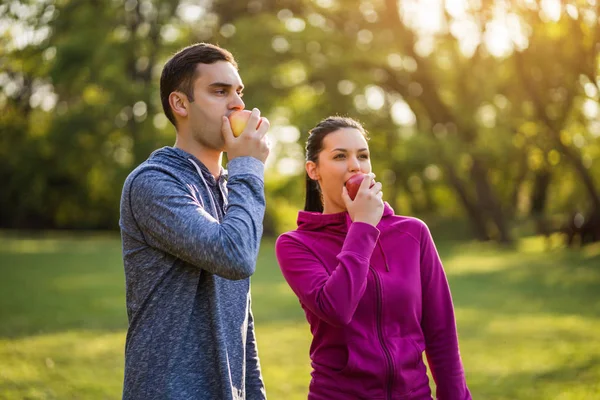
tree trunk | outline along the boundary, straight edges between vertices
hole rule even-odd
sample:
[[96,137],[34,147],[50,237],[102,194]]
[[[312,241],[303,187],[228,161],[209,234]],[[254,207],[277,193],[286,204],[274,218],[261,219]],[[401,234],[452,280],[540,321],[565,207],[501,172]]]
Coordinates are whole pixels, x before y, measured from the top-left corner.
[[512,241],[507,222],[499,202],[489,183],[486,171],[479,159],[475,158],[471,168],[471,176],[473,180],[479,201],[479,203],[484,209],[486,213],[492,220],[498,232],[498,241],[502,243],[511,243]]
[[514,185],[509,200],[510,207],[507,213],[509,218],[513,219],[516,215],[518,207],[519,193],[522,184],[525,180],[529,171],[527,160],[527,153],[525,149],[522,149],[521,157],[518,161],[518,170]]
[[566,121],[569,113],[572,107],[575,94],[573,87],[568,88],[568,95],[563,108],[563,114],[558,118],[554,120],[550,118],[545,109],[544,104],[537,89],[527,75],[524,69],[524,54],[515,52],[516,69],[534,104],[536,114],[540,121],[549,129],[549,133],[556,147],[564,154],[566,158],[573,166],[583,182],[593,207],[593,212],[600,212],[600,197],[593,178],[587,169],[586,169],[581,156],[577,150],[566,145],[561,139],[560,132]]
[[[588,194],[593,207],[592,213],[600,213],[600,197],[593,178],[584,164],[581,157],[576,150],[567,146],[558,139],[557,140],[557,145],[565,156],[571,163],[582,180]],[[557,133],[556,136],[560,136]]]
[[452,165],[448,162],[443,162],[444,166],[449,182],[455,191],[465,210],[476,238],[481,241],[489,241],[491,238],[488,233],[485,218],[479,204],[472,201],[471,200],[466,187],[463,182],[458,176]]

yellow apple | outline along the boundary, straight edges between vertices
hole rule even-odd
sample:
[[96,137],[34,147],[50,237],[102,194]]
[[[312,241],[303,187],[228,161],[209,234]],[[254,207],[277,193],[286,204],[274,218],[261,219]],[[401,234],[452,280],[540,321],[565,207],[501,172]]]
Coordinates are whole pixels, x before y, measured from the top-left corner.
[[[244,130],[251,115],[251,111],[247,110],[237,110],[228,116],[233,133],[235,137],[240,136],[243,130]],[[260,118],[256,128],[258,129],[262,121],[262,118]]]

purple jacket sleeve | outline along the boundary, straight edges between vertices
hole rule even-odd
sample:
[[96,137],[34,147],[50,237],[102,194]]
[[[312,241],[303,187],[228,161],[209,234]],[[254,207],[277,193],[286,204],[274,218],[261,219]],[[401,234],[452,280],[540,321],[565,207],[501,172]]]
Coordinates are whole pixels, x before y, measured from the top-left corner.
[[379,236],[379,230],[371,225],[364,223],[356,222],[351,225],[346,237],[341,251],[337,256],[337,265],[331,275],[320,260],[309,247],[295,236],[287,234],[281,235],[276,244],[276,254],[284,277],[303,305],[318,317],[328,323],[335,326],[342,326],[347,324],[351,321],[360,300],[365,292],[370,258]]
[[426,225],[422,224],[420,237],[421,249],[421,269],[423,310],[422,317],[422,326],[426,344],[426,355],[436,386],[436,395],[438,400],[470,400],[471,396],[467,386],[459,350],[458,340],[453,305],[450,290],[442,264],[429,230]]

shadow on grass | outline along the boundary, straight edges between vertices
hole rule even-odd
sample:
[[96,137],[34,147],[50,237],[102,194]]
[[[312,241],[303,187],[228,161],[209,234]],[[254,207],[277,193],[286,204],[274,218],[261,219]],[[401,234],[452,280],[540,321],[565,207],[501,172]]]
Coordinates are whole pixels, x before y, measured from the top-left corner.
[[119,241],[114,236],[90,238],[83,236],[79,239],[71,238],[10,238],[2,237],[0,271],[0,337],[9,338],[60,332],[67,330],[78,329],[102,331],[114,331],[126,329],[127,325],[125,302],[124,276]]
[[502,269],[489,271],[451,274],[449,279],[456,307],[475,307],[482,311],[494,313],[547,313],[567,315],[578,315],[586,317],[600,317],[600,257],[583,258],[579,253],[566,251],[558,253],[527,255],[516,255],[505,260]]
[[588,359],[549,369],[541,367],[536,371],[517,371],[513,373],[498,375],[479,374],[475,373],[471,374],[470,387],[474,397],[481,396],[486,399],[497,400],[528,399],[541,399],[556,398],[560,394],[569,394],[567,399],[590,398],[588,397],[579,397],[575,392],[580,391],[587,394],[592,393],[592,385],[598,385],[597,378],[600,357],[590,357]]
[[[71,236],[36,235],[21,237],[0,237],[0,277],[0,338],[18,338],[27,336],[57,333],[70,330],[109,332],[126,330],[128,326],[125,299],[125,280],[119,238],[113,236],[106,238],[84,236],[78,239]],[[257,264],[257,272],[252,279],[253,312],[257,324],[286,321],[304,321],[304,314],[295,296],[284,281],[274,256],[273,241],[266,240],[261,250]]]
[[[70,237],[12,238],[1,235],[0,240],[0,337],[10,338],[80,329],[111,332],[126,329],[125,287],[119,236],[74,238]],[[471,251],[482,261],[493,260],[501,267],[483,271],[478,270],[469,264],[462,272],[455,273],[449,268],[449,278],[456,307],[473,308],[494,314],[545,313],[579,315],[597,318],[600,314],[600,256],[584,257],[581,252],[557,251],[545,254],[534,253],[530,254],[477,245],[473,246],[443,241],[439,247],[442,258],[447,261]],[[297,299],[283,278],[274,255],[273,240],[268,239],[263,242],[257,264],[257,272],[252,278],[253,310],[257,324],[271,322],[305,322],[304,313]]]

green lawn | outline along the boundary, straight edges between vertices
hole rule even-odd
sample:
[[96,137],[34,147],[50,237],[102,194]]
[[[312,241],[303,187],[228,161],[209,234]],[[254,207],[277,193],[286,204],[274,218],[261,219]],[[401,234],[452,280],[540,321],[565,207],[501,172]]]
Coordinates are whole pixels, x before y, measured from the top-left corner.
[[[600,398],[600,245],[590,246],[581,251],[556,250],[544,251],[540,238],[521,240],[517,250],[500,250],[488,244],[442,242],[440,249],[449,278],[455,302],[462,354],[469,385],[475,399],[519,400],[567,400]],[[123,350],[126,326],[123,277],[119,237],[114,235],[72,235],[28,236],[0,233],[0,399],[120,399],[123,369]],[[297,301],[281,277],[273,253],[273,241],[266,241],[262,247],[258,270],[252,282],[254,309],[262,366],[270,399],[305,399],[309,377],[308,349],[310,342],[309,331]]]

